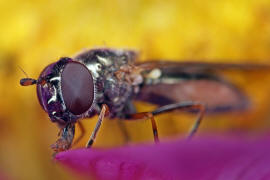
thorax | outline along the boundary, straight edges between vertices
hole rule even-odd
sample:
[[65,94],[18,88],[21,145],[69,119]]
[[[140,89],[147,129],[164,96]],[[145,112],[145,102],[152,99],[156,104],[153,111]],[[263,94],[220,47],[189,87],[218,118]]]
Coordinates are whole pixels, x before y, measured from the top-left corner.
[[[116,117],[120,117],[122,112],[124,108],[127,104],[139,90],[139,86],[142,82],[142,77],[140,73],[133,64],[134,62],[135,55],[133,51],[119,51],[119,52],[104,50],[105,51],[100,50],[93,52],[83,53],[77,56],[75,59],[84,64],[90,69],[94,78],[95,90],[95,97],[94,101],[95,107],[93,107],[94,113],[99,113],[101,105],[104,104],[108,105],[110,113],[110,118]],[[91,116],[91,113],[88,115]]]

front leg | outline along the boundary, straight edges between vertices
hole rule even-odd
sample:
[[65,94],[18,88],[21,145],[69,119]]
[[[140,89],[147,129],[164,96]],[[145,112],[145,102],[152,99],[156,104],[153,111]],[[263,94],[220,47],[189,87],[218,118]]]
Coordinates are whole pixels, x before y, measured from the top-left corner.
[[74,137],[75,131],[75,124],[71,123],[73,124],[69,123],[71,124],[67,124],[64,128],[60,130],[59,135],[60,136],[58,140],[52,145],[51,146],[51,147],[56,153],[59,152],[67,150],[70,148]]
[[99,115],[98,120],[96,124],[95,128],[90,137],[86,146],[88,148],[90,148],[94,142],[99,129],[100,129],[101,124],[105,117],[105,116],[109,114],[109,109],[107,105],[105,104],[103,104],[101,110],[100,114]]

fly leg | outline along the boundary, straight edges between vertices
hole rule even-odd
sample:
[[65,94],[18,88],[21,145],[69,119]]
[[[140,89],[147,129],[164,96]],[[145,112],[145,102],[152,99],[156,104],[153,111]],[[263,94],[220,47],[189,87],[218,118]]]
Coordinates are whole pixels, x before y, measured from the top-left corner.
[[124,137],[124,140],[126,144],[129,143],[130,139],[130,137],[128,133],[128,131],[122,119],[118,119],[120,120],[116,120],[118,121],[118,125],[120,129],[120,130],[122,133]]
[[109,109],[107,105],[105,104],[103,104],[102,107],[101,111],[99,115],[98,120],[96,124],[95,128],[90,137],[86,146],[88,148],[90,148],[94,142],[99,129],[100,129],[101,124],[105,117],[109,112]]
[[189,133],[188,134],[187,139],[190,140],[194,135],[197,131],[204,115],[205,113],[205,105],[201,104],[203,103],[191,102],[181,102],[179,103],[171,104],[163,106],[159,108],[152,112],[153,115],[157,115],[162,113],[169,112],[175,110],[197,110],[198,112],[198,116]]
[[66,150],[70,148],[74,137],[75,129],[75,125],[73,124],[67,124],[64,128],[60,130],[59,135],[60,136],[58,140],[52,145],[51,146],[51,147],[56,153],[59,152]]
[[83,137],[85,134],[85,129],[80,121],[78,121],[77,125],[78,123],[78,127],[81,131],[81,133],[79,137],[74,141],[73,145],[77,144]]
[[157,142],[159,141],[158,137],[158,133],[156,124],[154,118],[154,116],[160,114],[176,110],[195,110],[199,111],[198,117],[197,118],[188,135],[187,138],[189,140],[192,138],[197,131],[204,115],[205,113],[205,107],[203,104],[195,102],[182,102],[180,103],[176,103],[163,106],[151,112],[146,112],[128,115],[127,116],[126,118],[129,119],[135,119],[133,120],[140,119],[151,119],[152,126],[154,137],[155,142]]
[[157,144],[159,141],[158,132],[156,122],[154,118],[154,114],[151,112],[144,112],[140,113],[132,114],[126,116],[126,119],[134,120],[143,119],[150,119],[151,121],[152,128],[154,137],[154,140]]
[[[119,128],[122,133],[124,137],[124,141],[126,145],[127,144],[130,142],[130,137],[126,126],[124,122],[123,123],[123,118],[125,118],[125,116],[119,119],[118,120],[118,124]],[[125,105],[123,112],[124,110],[123,114],[136,114],[136,112],[137,112],[135,107],[133,103],[130,101],[129,100],[126,104],[126,107]]]

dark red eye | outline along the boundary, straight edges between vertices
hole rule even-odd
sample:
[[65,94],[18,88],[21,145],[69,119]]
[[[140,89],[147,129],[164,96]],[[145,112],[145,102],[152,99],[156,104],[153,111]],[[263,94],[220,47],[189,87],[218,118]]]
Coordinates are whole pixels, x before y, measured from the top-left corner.
[[66,106],[69,111],[76,115],[80,115],[81,114],[88,110],[91,106],[93,102],[94,96],[94,85],[92,76],[88,69],[83,64],[75,62],[69,62],[64,68],[64,69],[61,76],[61,88],[64,101]]

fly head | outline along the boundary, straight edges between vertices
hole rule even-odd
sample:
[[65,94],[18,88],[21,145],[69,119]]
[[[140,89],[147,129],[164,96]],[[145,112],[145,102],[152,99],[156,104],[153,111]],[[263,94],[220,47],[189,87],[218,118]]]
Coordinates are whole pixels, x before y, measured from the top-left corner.
[[35,84],[37,85],[37,95],[41,106],[48,114],[52,122],[56,122],[60,126],[62,127],[69,123],[74,123],[80,118],[88,116],[94,101],[94,80],[91,73],[87,67],[83,64],[70,58],[62,58],[55,63],[48,65],[41,73],[37,80],[31,78],[27,78],[21,79],[20,84],[24,86]]

